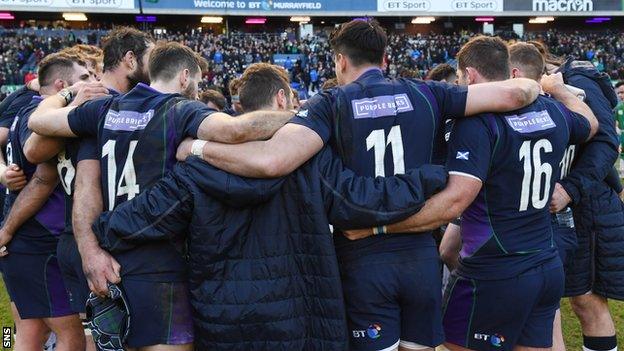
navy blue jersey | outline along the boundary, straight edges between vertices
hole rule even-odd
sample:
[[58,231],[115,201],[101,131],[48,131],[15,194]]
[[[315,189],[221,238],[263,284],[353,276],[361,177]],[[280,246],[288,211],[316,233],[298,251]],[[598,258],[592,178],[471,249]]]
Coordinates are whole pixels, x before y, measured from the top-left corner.
[[[9,129],[13,122],[15,117],[20,110],[25,107],[31,102],[33,97],[38,95],[38,93],[25,87],[23,87],[8,95],[0,104],[0,128],[5,128]],[[5,200],[6,188],[0,184],[0,206],[1,212],[0,216],[3,216],[4,211],[3,208]],[[2,147],[1,151],[6,161],[6,147]]]
[[[101,179],[104,209],[109,210],[143,192],[162,178],[175,165],[177,148],[184,138],[189,137],[197,138],[199,127],[203,120],[214,111],[201,102],[184,99],[178,94],[166,94],[159,92],[144,84],[139,84],[125,95],[104,98],[88,102],[73,110],[69,116],[69,124],[73,132],[78,136],[96,138],[101,168]],[[179,254],[169,243],[154,243],[145,245],[129,254],[116,257],[122,266],[122,275],[144,280],[159,281],[186,280],[179,273],[185,270],[185,265]],[[184,243],[177,241],[179,250]]]
[[72,111],[69,116],[69,125],[75,134],[82,137],[95,137],[101,158],[102,182],[105,209],[111,210],[117,205],[133,197],[162,178],[167,171],[171,170],[176,161],[175,155],[178,146],[185,137],[197,138],[197,132],[202,121],[213,112],[200,102],[187,100],[176,94],[163,94],[144,84],[140,84],[125,95],[101,99],[88,102]]
[[[390,80],[385,78],[380,70],[374,69],[366,72],[353,83],[316,95],[307,102],[291,122],[303,125],[315,131],[325,143],[329,143],[339,154],[347,167],[355,171],[358,175],[373,176],[388,176],[401,173],[424,164],[432,163],[434,150],[443,140],[445,120],[450,117],[459,117],[464,115],[467,96],[467,88],[438,82],[407,80]],[[377,252],[436,245],[430,235],[404,235],[378,236],[356,241],[349,241],[340,234],[335,241],[339,252],[357,255],[366,250]]]
[[462,244],[460,272],[466,277],[478,279],[503,279],[513,277],[544,263],[560,264],[554,243],[550,215],[548,207],[556,182],[560,177],[560,163],[569,144],[583,143],[588,137],[590,130],[589,122],[581,116],[572,112],[551,98],[540,96],[534,103],[518,111],[498,115],[488,114],[456,122],[449,145],[448,165],[449,173],[473,177],[481,180],[483,185],[476,199],[462,215]]
[[63,151],[58,154],[57,159],[58,159],[57,168],[65,196],[65,226],[64,233],[73,235],[72,215],[73,199],[76,172],[78,163],[83,160],[99,160],[99,155],[96,138],[85,138],[83,139],[67,139],[65,143],[65,147]]
[[10,128],[17,113],[24,107],[31,103],[33,97],[38,95],[38,93],[25,87],[22,87],[11,94],[4,99],[0,105],[0,127],[6,128]]
[[[80,139],[66,139],[64,150],[57,155],[58,160],[57,167],[61,184],[65,192],[65,234],[73,235],[72,213],[76,171],[79,162],[83,160],[98,160],[100,157],[97,142],[97,138],[93,137],[88,137]],[[108,89],[111,96],[114,97],[120,95],[118,92],[112,89]]]
[[[64,208],[63,193],[60,185],[57,186],[47,201],[35,216],[27,220],[16,232],[8,247],[9,252],[39,254],[56,252],[56,245],[58,238],[64,227]],[[19,111],[10,129],[7,150],[8,162],[17,164],[24,172],[30,183],[37,166],[28,162],[24,154],[23,149],[25,143],[32,132],[28,128],[28,121],[29,117],[43,99],[35,95],[29,105]],[[9,192],[6,198],[5,207],[5,217],[7,215],[20,192]]]

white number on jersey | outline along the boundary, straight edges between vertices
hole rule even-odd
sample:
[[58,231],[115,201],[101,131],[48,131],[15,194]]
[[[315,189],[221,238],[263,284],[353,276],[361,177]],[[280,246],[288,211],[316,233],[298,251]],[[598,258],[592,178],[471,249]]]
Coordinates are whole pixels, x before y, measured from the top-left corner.
[[394,174],[405,174],[404,155],[404,150],[400,125],[391,128],[386,141],[385,131],[382,129],[372,131],[370,135],[366,139],[367,151],[374,150],[375,166],[375,175],[378,176],[385,177],[385,168],[384,161],[387,147],[391,144],[394,164]]
[[563,158],[560,164],[561,174],[561,179],[565,178],[569,173],[571,169],[572,165],[575,155],[575,150],[576,146],[574,145],[570,145],[566,150]]
[[[76,172],[75,168],[71,162],[66,156],[66,152],[63,151],[58,154],[58,158],[57,169],[60,179],[62,185],[67,195],[70,196],[72,195],[71,185],[74,179]],[[65,174],[63,177],[63,172],[65,169]]]
[[108,157],[106,173],[107,179],[109,210],[113,210],[115,206],[116,198],[120,196],[127,195],[127,200],[130,200],[138,194],[140,189],[136,181],[136,174],[133,162],[133,155],[138,141],[131,141],[121,176],[119,180],[116,179],[117,167],[115,152],[116,140],[108,140],[102,149],[102,158]]
[[519,151],[519,157],[520,161],[524,161],[524,175],[522,185],[521,197],[519,211],[527,211],[530,199],[533,209],[543,209],[549,201],[549,197],[553,167],[548,163],[541,163],[541,152],[548,153],[552,153],[552,144],[546,139],[540,139],[531,149],[531,141],[525,141],[522,145]]
[[[6,146],[7,164],[7,165],[11,166],[9,165],[13,164],[13,154],[11,142],[8,142]],[[8,188],[7,187],[5,191],[7,195],[10,193],[10,192]]]

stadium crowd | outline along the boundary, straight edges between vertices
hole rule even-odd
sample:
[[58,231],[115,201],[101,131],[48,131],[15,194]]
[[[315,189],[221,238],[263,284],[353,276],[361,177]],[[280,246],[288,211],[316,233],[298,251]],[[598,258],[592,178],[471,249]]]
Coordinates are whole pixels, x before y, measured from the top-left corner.
[[[201,88],[215,87],[229,97],[228,87],[232,78],[240,76],[249,64],[260,62],[273,62],[273,54],[292,54],[293,58],[282,64],[288,68],[292,81],[305,92],[314,92],[334,75],[331,54],[326,32],[318,31],[315,36],[299,40],[293,35],[269,33],[252,35],[235,32],[228,36],[191,31],[170,31],[164,34],[155,35],[159,39],[181,42],[198,52],[209,61],[209,69],[203,76]],[[412,35],[398,34],[389,36],[387,76],[425,77],[432,68],[441,63],[453,63],[460,47],[477,34],[465,31],[448,35],[431,33]],[[624,36],[609,32],[561,32],[550,30],[546,32],[527,32],[521,41],[538,40],[546,43],[554,55],[579,57],[590,61],[601,71],[607,72],[614,80],[624,79]],[[35,34],[5,30],[0,36],[0,63],[0,85],[19,85],[32,78],[36,65],[44,56],[80,42],[96,43],[105,31],[87,39],[78,38],[70,32],[64,36],[42,37]],[[510,34],[508,39],[513,39],[514,34]]]
[[[617,338],[607,299],[624,300],[624,204],[619,197],[624,191],[614,166],[619,142],[613,112],[619,100],[607,72],[621,74],[612,62],[622,59],[621,38],[594,37],[579,48],[569,44],[582,34],[542,33],[512,40],[466,33],[455,36],[391,36],[374,20],[355,20],[342,24],[331,35],[298,41],[291,37],[168,33],[156,37],[129,27],[115,28],[95,46],[68,41],[6,36],[7,54],[21,61],[8,69],[37,70],[30,83],[7,96],[0,105],[0,183],[7,188],[0,234],[0,266],[11,301],[18,350],[39,351],[51,334],[56,336],[56,350],[146,351],[281,350],[432,351],[441,344],[452,350],[565,351],[559,309],[561,299],[567,296],[582,326],[584,351],[617,351]],[[298,105],[293,84],[318,93]],[[201,86],[232,90],[232,109],[219,93]],[[269,63],[276,52],[286,56],[282,66]],[[442,261],[447,279],[443,295]]]

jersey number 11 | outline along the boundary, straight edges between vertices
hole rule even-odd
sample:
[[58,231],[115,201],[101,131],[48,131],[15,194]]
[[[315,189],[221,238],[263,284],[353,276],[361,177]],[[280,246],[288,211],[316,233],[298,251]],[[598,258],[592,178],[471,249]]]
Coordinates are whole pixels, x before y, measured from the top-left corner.
[[400,126],[394,126],[391,129],[386,140],[385,129],[374,130],[366,139],[367,151],[374,150],[375,166],[375,176],[385,177],[385,156],[387,147],[391,144],[394,164],[394,174],[405,174],[404,151],[401,130]]

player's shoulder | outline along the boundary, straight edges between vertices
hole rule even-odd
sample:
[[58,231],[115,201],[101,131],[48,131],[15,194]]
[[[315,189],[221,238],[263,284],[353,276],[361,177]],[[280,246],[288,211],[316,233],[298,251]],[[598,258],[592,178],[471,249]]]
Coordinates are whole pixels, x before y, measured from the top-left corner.
[[562,115],[571,111],[562,103],[555,99],[551,96],[547,95],[540,95],[534,104],[534,110],[546,110],[552,115]]
[[27,102],[31,100],[34,96],[38,96],[39,94],[38,92],[28,89],[24,87],[14,92],[15,96],[13,101],[18,103],[20,102],[27,101]]
[[180,96],[171,98],[166,104],[169,106],[169,110],[174,109],[176,117],[199,114],[207,116],[217,112],[219,112],[215,110],[210,108],[205,104],[202,101],[192,100]]
[[110,95],[106,96],[100,97],[85,102],[81,105],[78,107],[82,107],[86,106],[89,107],[106,105],[111,103],[114,101],[118,101],[121,99],[122,95]]
[[490,135],[495,134],[495,131],[500,128],[499,125],[501,117],[491,113],[485,113],[481,114],[454,120],[453,127],[453,131],[462,130],[465,135],[465,133],[474,134],[479,134],[483,135],[484,133]]
[[310,109],[313,109],[320,106],[326,106],[333,103],[337,97],[341,94],[340,87],[335,87],[335,88],[324,90],[313,96],[309,98],[301,108],[300,111],[306,111]]
[[43,99],[37,95],[33,96],[33,98],[32,96],[28,102],[23,104],[19,109],[16,115],[21,117],[30,116],[32,113]]

